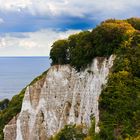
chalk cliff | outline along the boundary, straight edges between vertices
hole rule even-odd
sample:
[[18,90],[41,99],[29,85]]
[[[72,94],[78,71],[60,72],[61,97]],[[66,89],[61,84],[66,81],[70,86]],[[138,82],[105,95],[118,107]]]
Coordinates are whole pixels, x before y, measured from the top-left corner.
[[22,108],[20,114],[5,126],[4,133],[4,140],[45,140],[52,136],[61,129],[67,124],[84,124],[90,127],[90,116],[93,115],[95,116],[96,124],[95,131],[99,132],[98,124],[99,120],[98,100],[101,93],[103,87],[107,82],[108,75],[111,68],[113,64],[114,57],[113,55],[109,58],[95,58],[90,66],[87,67],[84,71],[78,72],[75,69],[68,65],[59,65],[53,66],[49,69],[47,73],[42,79],[31,85],[27,87],[23,101]]

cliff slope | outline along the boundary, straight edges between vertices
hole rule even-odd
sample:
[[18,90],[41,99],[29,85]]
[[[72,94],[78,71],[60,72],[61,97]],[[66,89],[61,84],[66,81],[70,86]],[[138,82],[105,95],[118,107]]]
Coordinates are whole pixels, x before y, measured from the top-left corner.
[[[27,87],[23,101],[22,108],[16,122],[16,128],[15,126],[11,128],[11,123],[5,126],[4,134],[5,134],[4,140],[44,140],[49,138],[60,130],[67,124],[78,124],[76,125],[85,124],[88,128],[90,125],[90,119],[91,115],[94,115],[96,120],[96,132],[99,132],[98,123],[99,119],[98,100],[102,90],[102,86],[106,84],[109,71],[113,64],[114,56],[112,56],[108,59],[104,58],[98,58],[94,59],[92,64],[86,68],[83,72],[76,72],[76,70],[69,65],[65,65],[59,66],[61,65],[54,66],[49,69],[45,77],[32,85]],[[12,130],[14,134],[10,133]],[[15,122],[12,124],[15,125]]]

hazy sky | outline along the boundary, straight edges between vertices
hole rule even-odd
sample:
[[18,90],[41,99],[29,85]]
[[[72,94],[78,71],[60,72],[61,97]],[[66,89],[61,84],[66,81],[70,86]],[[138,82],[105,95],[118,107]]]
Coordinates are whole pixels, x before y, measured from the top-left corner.
[[55,39],[64,38],[73,33],[81,31],[81,30],[90,29],[94,27],[101,21],[108,18],[118,18],[122,19],[132,17],[140,17],[140,0],[80,0],[0,0],[0,56],[49,56],[50,47]]

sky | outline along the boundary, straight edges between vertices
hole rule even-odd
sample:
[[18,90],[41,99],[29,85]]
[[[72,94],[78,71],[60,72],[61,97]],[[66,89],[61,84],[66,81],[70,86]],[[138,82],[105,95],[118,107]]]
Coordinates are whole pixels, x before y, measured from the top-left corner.
[[0,0],[0,56],[49,56],[49,51],[50,53],[51,46],[55,40],[59,39],[63,39],[67,38],[70,34],[74,34],[83,30],[87,30],[91,29],[95,27],[102,21],[106,19],[111,18],[123,19],[133,17],[140,17],[140,0],[80,0]]

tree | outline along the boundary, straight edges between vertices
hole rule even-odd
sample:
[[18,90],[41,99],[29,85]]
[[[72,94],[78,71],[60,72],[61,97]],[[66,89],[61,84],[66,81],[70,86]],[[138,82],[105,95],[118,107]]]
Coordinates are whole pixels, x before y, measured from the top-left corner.
[[[92,43],[92,41],[91,32],[87,31],[83,31],[85,32],[82,32],[74,36],[69,36],[71,37],[67,40],[69,40],[70,48],[69,47],[70,51],[70,64],[75,67],[78,71],[82,68],[84,68],[88,65],[87,64],[91,63],[91,62],[94,57],[94,49]],[[73,43],[71,42],[75,41],[75,43]],[[73,44],[73,46],[71,45]]]
[[105,22],[100,23],[102,24],[98,26],[92,31],[93,41],[94,46],[95,44],[95,48],[96,56],[109,56],[114,53],[119,47],[120,49],[121,44],[129,43],[131,40],[135,31],[135,29],[128,23],[124,21],[109,20]]
[[131,24],[136,30],[140,30],[140,18],[133,18],[135,17],[127,19],[127,22]]
[[55,42],[54,43],[52,46],[52,48],[50,52],[50,57],[52,60],[52,65],[57,64],[67,64],[69,60],[68,47],[68,45],[67,40],[59,40]]

